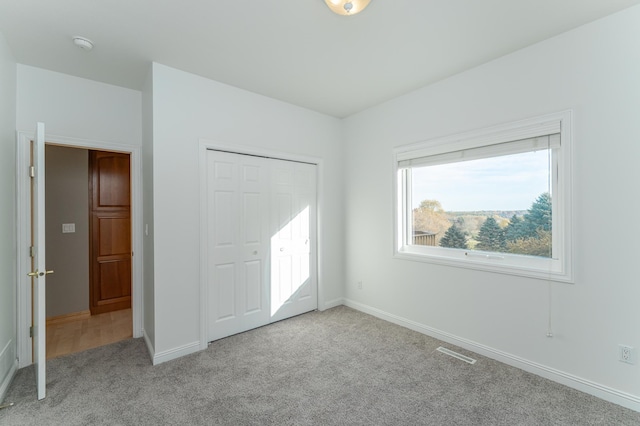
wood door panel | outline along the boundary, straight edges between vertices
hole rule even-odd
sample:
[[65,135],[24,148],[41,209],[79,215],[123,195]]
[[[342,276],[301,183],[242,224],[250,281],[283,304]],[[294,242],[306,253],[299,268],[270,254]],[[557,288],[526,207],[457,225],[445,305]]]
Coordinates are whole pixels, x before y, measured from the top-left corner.
[[99,241],[98,256],[106,256],[120,254],[129,254],[131,251],[131,240],[130,217],[101,217],[99,213],[94,216],[94,223]]
[[106,259],[104,260],[98,260],[99,268],[99,272],[100,292],[98,302],[118,298],[127,297],[131,295],[131,259]]
[[130,207],[130,165],[129,156],[124,154],[105,152],[96,152],[94,163],[94,184],[96,187],[93,194],[94,198],[94,208],[121,207]]
[[131,307],[132,263],[130,188],[130,161],[129,154],[97,151],[90,151],[90,175],[89,179],[90,195],[90,233],[91,237],[90,248],[90,310],[93,315]]

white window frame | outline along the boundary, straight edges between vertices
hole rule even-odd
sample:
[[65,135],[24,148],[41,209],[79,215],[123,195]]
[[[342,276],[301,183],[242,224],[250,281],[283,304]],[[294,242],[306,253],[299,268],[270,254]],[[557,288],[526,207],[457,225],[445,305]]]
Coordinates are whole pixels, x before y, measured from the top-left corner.
[[[393,154],[394,204],[394,257],[399,259],[426,262],[520,276],[573,283],[573,240],[572,225],[573,221],[572,182],[572,113],[570,110],[506,124],[403,146],[396,148]],[[560,133],[560,146],[554,150],[552,158],[552,228],[553,258],[545,258],[502,253],[411,245],[411,213],[412,209],[410,173],[405,172],[410,165],[428,162],[429,157],[445,158],[463,150],[478,149],[488,151],[495,149],[499,152],[498,144],[545,136]]]

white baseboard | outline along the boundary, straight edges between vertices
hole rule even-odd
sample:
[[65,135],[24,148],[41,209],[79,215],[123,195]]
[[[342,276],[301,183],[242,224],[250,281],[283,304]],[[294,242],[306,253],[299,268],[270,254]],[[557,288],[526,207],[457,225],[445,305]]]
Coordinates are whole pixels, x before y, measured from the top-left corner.
[[9,387],[18,369],[18,361],[16,355],[15,339],[10,339],[0,353],[0,376],[2,380],[0,383],[0,402],[1,404],[4,400]]
[[156,353],[152,356],[153,365],[157,365],[164,362],[179,358],[186,355],[200,351],[201,349],[200,341],[196,341],[179,347],[174,348],[164,351]]
[[640,412],[640,397],[611,388],[550,367],[530,361],[496,349],[465,339],[456,336],[413,321],[349,299],[344,299],[344,305],[379,318],[474,352],[509,365],[548,379],[632,410]]
[[318,310],[322,311],[336,307],[344,304],[344,299],[342,298],[338,298],[333,300],[327,301],[324,302],[322,307]]

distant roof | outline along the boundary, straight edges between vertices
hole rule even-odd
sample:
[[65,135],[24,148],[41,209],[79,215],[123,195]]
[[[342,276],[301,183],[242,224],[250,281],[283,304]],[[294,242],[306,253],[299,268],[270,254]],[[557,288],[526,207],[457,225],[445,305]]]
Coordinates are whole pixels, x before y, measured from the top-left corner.
[[428,232],[424,231],[420,231],[414,230],[413,234],[416,235],[436,235],[436,233]]

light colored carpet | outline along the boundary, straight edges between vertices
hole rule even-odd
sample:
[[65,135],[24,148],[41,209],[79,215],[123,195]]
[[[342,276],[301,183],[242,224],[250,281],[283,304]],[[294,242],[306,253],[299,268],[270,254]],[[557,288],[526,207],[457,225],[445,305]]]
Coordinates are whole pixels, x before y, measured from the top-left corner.
[[[640,425],[640,414],[539,377],[448,345],[431,338],[345,307],[339,307],[323,312],[314,312],[214,342],[207,350],[153,367],[142,339],[129,340],[51,360],[47,365],[48,380],[47,399],[36,402],[33,368],[20,369],[10,388],[5,402],[15,402],[16,406],[0,411],[0,425],[420,425]],[[440,344],[479,360],[474,366],[435,351]]]

